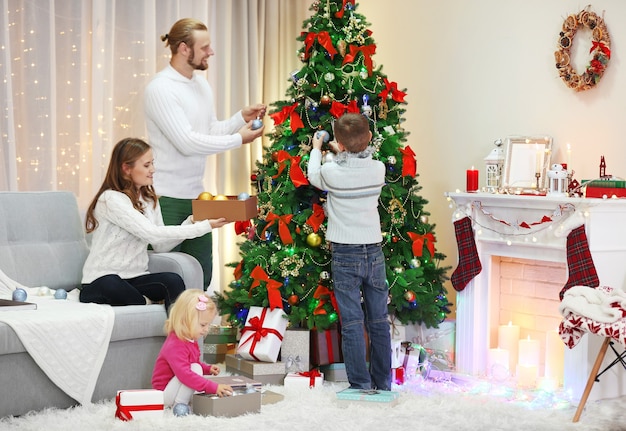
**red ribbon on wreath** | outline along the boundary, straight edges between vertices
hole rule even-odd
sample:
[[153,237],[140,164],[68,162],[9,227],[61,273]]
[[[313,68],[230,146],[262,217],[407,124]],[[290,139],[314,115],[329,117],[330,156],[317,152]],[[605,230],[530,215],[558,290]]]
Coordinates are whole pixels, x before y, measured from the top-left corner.
[[604,44],[602,42],[596,41],[592,41],[592,45],[590,49],[589,53],[591,53],[595,50],[599,50],[600,51],[604,54],[610,59],[611,53],[610,49]]

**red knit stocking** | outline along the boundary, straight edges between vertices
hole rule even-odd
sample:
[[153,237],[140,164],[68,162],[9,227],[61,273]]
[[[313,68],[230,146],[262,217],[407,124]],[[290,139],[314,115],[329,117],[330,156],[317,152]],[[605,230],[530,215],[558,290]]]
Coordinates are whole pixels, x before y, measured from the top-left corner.
[[454,289],[461,292],[473,278],[481,272],[482,267],[477,250],[474,235],[469,217],[465,217],[454,222],[455,233],[457,242],[459,262],[457,267],[453,273],[451,279]]
[[585,231],[584,224],[570,231],[567,238],[566,247],[568,271],[568,279],[565,285],[559,294],[560,300],[562,300],[565,293],[569,288],[578,285],[593,287],[599,287],[599,281],[593,260],[588,246],[588,242]]

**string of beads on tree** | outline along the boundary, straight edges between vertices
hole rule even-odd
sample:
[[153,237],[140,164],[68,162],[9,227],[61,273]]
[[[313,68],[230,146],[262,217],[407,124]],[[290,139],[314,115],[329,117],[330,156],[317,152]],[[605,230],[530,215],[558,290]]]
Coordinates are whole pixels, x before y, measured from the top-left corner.
[[[611,56],[609,32],[603,18],[585,8],[576,15],[572,14],[565,19],[558,40],[558,48],[555,53],[556,67],[560,76],[568,87],[578,92],[587,90],[596,86],[602,77],[608,65]],[[592,37],[590,52],[593,56],[583,72],[580,76],[571,63],[571,50],[576,35],[581,26],[591,31]]]

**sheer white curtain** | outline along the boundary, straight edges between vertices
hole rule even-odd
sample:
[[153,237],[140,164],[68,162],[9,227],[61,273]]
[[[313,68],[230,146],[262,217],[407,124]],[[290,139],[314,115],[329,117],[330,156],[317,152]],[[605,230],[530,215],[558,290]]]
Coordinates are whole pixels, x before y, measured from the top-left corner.
[[[169,61],[169,51],[159,39],[181,17],[194,17],[208,24],[216,54],[210,61],[207,76],[215,91],[219,118],[229,116],[245,105],[262,101],[267,103],[284,98],[289,72],[298,67],[296,39],[309,12],[310,1],[296,0],[0,0],[1,19],[0,48],[0,190],[24,191],[41,190],[69,190],[75,193],[82,208],[86,207],[100,184],[107,167],[112,146],[121,138],[129,136],[146,137],[142,101],[144,88],[149,79]],[[262,143],[258,142],[235,151],[209,157],[205,186],[216,193],[235,194],[250,190],[250,175],[262,153]],[[224,264],[238,259],[236,241],[232,225],[221,229],[216,242],[215,268],[223,268]],[[231,269],[222,269],[214,278],[214,287],[218,289],[229,281]]]

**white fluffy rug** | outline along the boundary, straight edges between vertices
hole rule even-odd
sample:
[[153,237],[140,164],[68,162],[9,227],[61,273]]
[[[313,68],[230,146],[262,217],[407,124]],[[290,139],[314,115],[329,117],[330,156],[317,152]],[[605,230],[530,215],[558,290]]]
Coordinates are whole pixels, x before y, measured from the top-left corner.
[[352,402],[346,406],[337,402],[335,392],[345,388],[348,384],[326,382],[322,388],[301,391],[277,386],[265,386],[270,390],[284,394],[286,399],[278,403],[262,406],[261,413],[229,418],[194,416],[175,417],[168,408],[160,419],[145,419],[123,422],[114,418],[115,404],[111,401],[64,410],[51,409],[17,418],[0,418],[0,430],[75,431],[143,430],[160,431],[209,429],[222,431],[269,430],[345,430],[349,431],[372,430],[476,430],[551,430],[584,430],[615,431],[626,430],[626,398],[588,403],[580,422],[574,425],[571,421],[576,408],[563,395],[538,391],[521,392],[512,388],[483,381],[463,382],[457,380],[441,382],[417,379],[395,389],[401,393],[398,405],[392,406],[373,403]]

